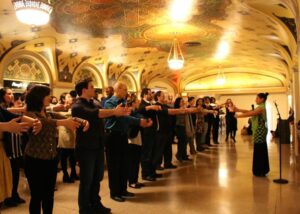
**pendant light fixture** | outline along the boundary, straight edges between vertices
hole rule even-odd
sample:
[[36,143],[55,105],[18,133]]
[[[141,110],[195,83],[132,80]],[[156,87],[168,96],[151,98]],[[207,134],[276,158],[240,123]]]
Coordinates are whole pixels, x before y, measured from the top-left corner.
[[184,64],[184,58],[181,50],[180,47],[179,43],[176,37],[175,37],[173,41],[173,43],[170,50],[168,58],[168,65],[170,69],[175,70],[179,70],[183,68]]
[[14,0],[12,1],[15,11],[16,11],[16,15],[18,19],[20,22],[28,25],[39,26],[44,25],[48,23],[50,19],[50,15],[53,9],[53,7],[50,3],[50,1],[32,0]]

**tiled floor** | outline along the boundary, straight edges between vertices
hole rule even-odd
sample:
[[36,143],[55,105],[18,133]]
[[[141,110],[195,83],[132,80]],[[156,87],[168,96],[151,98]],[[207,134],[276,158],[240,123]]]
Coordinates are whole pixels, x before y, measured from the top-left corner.
[[[196,155],[193,163],[186,163],[178,164],[179,168],[175,170],[165,170],[163,179],[152,183],[146,183],[147,186],[141,190],[129,190],[136,193],[136,197],[124,203],[119,203],[112,201],[109,197],[107,175],[102,183],[101,195],[104,204],[112,209],[113,213],[128,214],[126,213],[158,214],[162,213],[195,214],[203,213],[208,214],[266,214],[270,213],[291,214],[300,214],[300,168],[296,158],[289,154],[291,150],[290,145],[283,145],[283,177],[289,179],[289,184],[283,185],[274,184],[272,180],[278,178],[279,174],[278,165],[278,151],[275,143],[269,143],[269,154],[271,171],[267,178],[259,178],[253,177],[251,172],[252,158],[252,146],[250,138],[239,138],[237,145],[223,143],[210,149],[204,153]],[[55,194],[55,203],[54,214],[69,214],[78,213],[77,201],[78,183],[68,185],[61,182],[61,174],[59,174],[58,181],[58,190]],[[5,209],[0,212],[3,214],[22,214],[28,213],[28,203],[15,208]],[[29,202],[29,198],[25,180],[23,179],[20,186],[20,194]]]

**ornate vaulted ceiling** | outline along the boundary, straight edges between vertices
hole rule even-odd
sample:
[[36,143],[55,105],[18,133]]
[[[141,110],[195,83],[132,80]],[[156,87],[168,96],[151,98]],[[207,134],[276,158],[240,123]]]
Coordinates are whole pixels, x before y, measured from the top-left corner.
[[[57,77],[59,82],[71,82],[75,69],[86,60],[95,64],[103,64],[108,73],[108,78],[118,78],[123,72],[132,72],[142,85],[147,85],[153,82],[164,82],[179,91],[214,91],[259,90],[269,87],[279,91],[286,90],[290,83],[292,69],[296,62],[297,39],[296,26],[294,18],[298,12],[298,2],[291,0],[196,0],[190,18],[186,23],[174,24],[170,17],[170,6],[173,0],[53,0],[54,8],[50,24],[39,28],[25,26],[17,21],[10,0],[2,0],[0,6],[0,56],[4,56],[11,49],[21,43],[38,39],[42,44],[45,37],[54,41],[50,46],[55,49],[55,54],[58,73]],[[175,72],[170,70],[167,65],[168,54],[174,35],[179,39],[185,59],[185,65],[183,69]],[[223,59],[216,59],[218,48],[221,42],[226,42],[230,48],[229,54]],[[224,85],[217,85],[215,80],[220,71],[225,73],[226,81]],[[33,52],[48,45],[32,45]]]

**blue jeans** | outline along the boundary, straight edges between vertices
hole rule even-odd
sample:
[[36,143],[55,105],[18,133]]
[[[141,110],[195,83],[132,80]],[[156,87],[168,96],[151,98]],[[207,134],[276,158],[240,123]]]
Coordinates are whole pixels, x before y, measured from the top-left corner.
[[91,209],[99,204],[101,199],[99,195],[100,187],[100,182],[102,181],[104,173],[104,150],[102,149],[97,150],[77,149],[76,154],[79,162],[80,170],[80,177],[79,194],[78,198],[79,210],[80,214],[86,213],[90,213]]

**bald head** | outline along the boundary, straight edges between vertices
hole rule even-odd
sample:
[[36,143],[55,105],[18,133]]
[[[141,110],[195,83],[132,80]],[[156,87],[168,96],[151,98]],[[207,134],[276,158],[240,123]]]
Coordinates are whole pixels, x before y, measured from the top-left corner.
[[122,99],[126,98],[127,92],[127,85],[125,83],[121,82],[117,82],[114,86],[114,88],[115,96],[121,99]]

